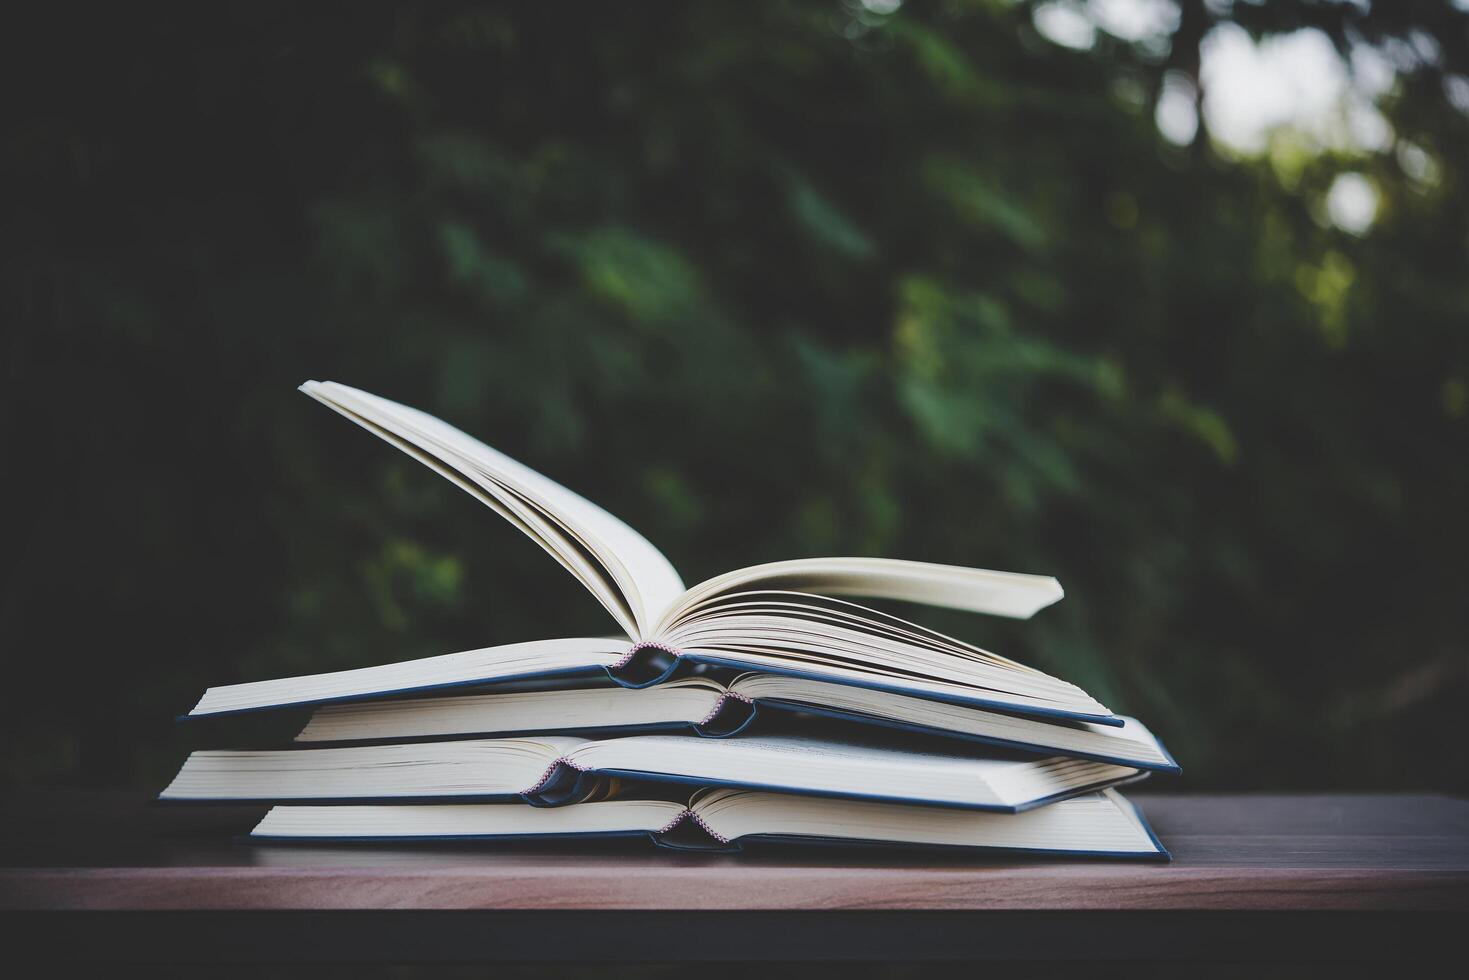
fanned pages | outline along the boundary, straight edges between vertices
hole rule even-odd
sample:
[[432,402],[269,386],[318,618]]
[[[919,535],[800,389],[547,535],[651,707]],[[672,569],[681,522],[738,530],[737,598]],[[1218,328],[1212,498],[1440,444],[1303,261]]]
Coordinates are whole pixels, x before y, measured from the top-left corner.
[[521,799],[546,806],[576,803],[605,793],[610,779],[684,783],[701,786],[728,785],[793,793],[875,799],[964,808],[1017,811],[1142,776],[1139,769],[1059,756],[1037,759],[981,757],[960,752],[904,751],[869,742],[839,741],[798,736],[755,736],[721,741],[676,735],[647,735],[601,740],[549,736],[273,751],[206,751],[193,753],[160,799],[175,802],[326,800],[352,801],[403,800]]
[[669,624],[681,608],[722,592],[772,587],[774,583],[801,584],[817,592],[902,600],[1024,618],[1062,597],[1060,587],[1053,578],[874,558],[827,558],[784,561],[725,573],[685,593],[681,579],[663,554],[635,530],[596,505],[441,420],[412,408],[339,383],[308,381],[300,389],[444,474],[507,518],[565,564],[622,621],[616,599],[632,614],[629,635],[636,639],[649,638],[657,626]]
[[660,627],[668,630],[685,614],[705,602],[729,593],[780,590],[835,596],[851,596],[899,600],[1017,618],[1030,618],[1039,610],[1060,600],[1064,594],[1056,578],[892,559],[844,557],[785,560],[731,571],[694,586],[661,616]]
[[303,391],[439,471],[499,512],[559,560],[605,605],[630,636],[639,637],[651,630],[653,617],[684,593],[684,585],[670,563],[650,542],[616,517],[549,479],[433,416],[357,389],[331,382],[310,381],[302,385]]
[[807,797],[734,789],[714,789],[696,793],[686,805],[665,800],[617,799],[549,810],[513,805],[383,806],[278,806],[272,809],[251,834],[258,840],[412,840],[435,839],[488,840],[543,837],[648,835],[659,842],[687,848],[690,838],[677,837],[682,830],[712,849],[737,849],[742,843],[815,841],[883,844],[1165,860],[1170,857],[1136,809],[1115,789],[1080,796],[1014,815],[876,802]]

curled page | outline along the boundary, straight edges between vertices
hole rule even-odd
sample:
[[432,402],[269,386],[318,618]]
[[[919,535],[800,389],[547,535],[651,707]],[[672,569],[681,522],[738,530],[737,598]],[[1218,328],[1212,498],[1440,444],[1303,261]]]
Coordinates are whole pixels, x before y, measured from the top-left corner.
[[[615,516],[550,479],[437,418],[415,409],[339,383],[308,381],[300,389],[371,429],[380,425],[394,436],[439,461],[498,498],[502,506],[496,509],[558,557],[576,574],[577,551],[583,548],[600,567],[632,615],[633,623],[622,623],[635,638],[647,635],[656,614],[676,600],[684,591],[683,583],[668,559],[642,535]],[[608,597],[600,595],[599,583],[577,575],[606,605]],[[537,517],[555,526],[547,528]]]
[[1065,595],[1058,581],[1052,577],[892,559],[846,557],[786,560],[730,571],[693,587],[660,618],[660,632],[665,631],[703,602],[727,593],[756,590],[787,590],[825,595],[889,599],[1024,619],[1059,600]]

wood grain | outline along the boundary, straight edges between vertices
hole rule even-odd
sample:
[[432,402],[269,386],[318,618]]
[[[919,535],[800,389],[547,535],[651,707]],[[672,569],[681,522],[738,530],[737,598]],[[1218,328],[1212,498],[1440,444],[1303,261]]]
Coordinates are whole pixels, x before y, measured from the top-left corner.
[[5,804],[6,824],[0,844],[0,909],[13,911],[152,910],[482,910],[851,911],[855,910],[1458,911],[1469,909],[1469,802],[1440,796],[1134,795],[1175,857],[1169,866],[1086,861],[966,860],[934,853],[775,849],[738,856],[673,854],[634,842],[556,847],[452,846],[401,847],[264,845],[235,842],[230,835],[248,830],[258,810],[163,810],[117,794],[48,794],[11,797]]

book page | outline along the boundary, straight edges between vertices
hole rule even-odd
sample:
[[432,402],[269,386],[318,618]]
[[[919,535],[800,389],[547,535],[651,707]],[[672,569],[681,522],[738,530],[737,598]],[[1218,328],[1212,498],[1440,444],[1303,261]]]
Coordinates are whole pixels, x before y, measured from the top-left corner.
[[534,691],[337,704],[318,709],[296,739],[300,742],[328,742],[527,733],[697,723],[710,715],[719,704],[725,688],[710,679],[695,677],[678,679],[644,689],[613,687]]
[[[538,808],[520,804],[455,804],[439,805],[311,806],[291,805],[274,807],[253,831],[251,837],[296,839],[457,838],[617,834],[638,831],[655,832],[676,821],[687,810],[683,804],[658,800],[616,800],[556,808]],[[269,853],[260,857],[269,864]]]
[[746,736],[730,739],[703,739],[674,736],[641,736],[588,742],[566,756],[570,763],[596,771],[620,771],[685,777],[697,781],[806,792],[937,802],[961,806],[1016,806],[1079,787],[1135,776],[1135,769],[1068,759],[1019,759],[987,758],[972,752],[919,751],[884,747],[875,739],[863,742],[788,735]]
[[773,617],[785,622],[798,621],[805,627],[825,633],[830,630],[857,630],[873,642],[893,642],[921,647],[965,659],[1005,665],[1020,671],[1033,671],[1030,667],[918,624],[842,599],[797,592],[764,590],[760,591],[722,593],[701,602],[684,615],[668,634],[668,639],[675,640],[691,634],[714,630],[747,617]]
[[900,725],[981,738],[1018,748],[1047,750],[1164,771],[1178,771],[1178,767],[1155,736],[1136,718],[1121,717],[1121,728],[1080,722],[1047,721],[854,686],[772,674],[745,674],[731,683],[730,690],[762,703],[775,702],[798,710],[806,705],[818,711],[826,709]]
[[836,596],[857,596],[905,601],[1016,618],[1029,618],[1039,610],[1059,600],[1064,594],[1058,582],[1051,577],[891,559],[847,557],[800,559],[776,562],[735,570],[696,585],[659,617],[659,630],[671,629],[684,615],[704,601],[724,593],[759,590],[784,590]]
[[539,473],[431,415],[360,390],[330,382],[307,382],[301,389],[322,401],[342,406],[371,421],[386,425],[395,424],[401,437],[444,459],[435,449],[448,450],[451,458],[444,461],[463,471],[453,457],[471,464],[471,469],[524,499],[563,527],[593,554],[621,589],[634,617],[636,639],[650,635],[654,616],[684,592],[683,583],[667,558],[638,532],[608,512]]
[[602,604],[631,638],[639,635],[636,618],[624,592],[587,546],[572,535],[550,515],[528,503],[524,498],[484,475],[467,457],[441,444],[432,444],[395,421],[384,419],[373,421],[358,412],[367,411],[366,404],[354,404],[348,395],[329,400],[324,390],[309,383],[301,389],[334,411],[377,436],[446,478],[487,506],[547,552]]
[[936,632],[845,601],[790,593],[734,593],[707,601],[667,634],[667,642],[692,660],[717,660],[755,671],[790,671],[839,682],[876,684],[936,697],[955,697],[981,705],[1023,707],[1040,713],[1057,712],[1114,725],[1110,710],[1073,684]]
[[188,716],[195,717],[387,695],[419,690],[500,681],[607,667],[625,654],[626,641],[619,638],[574,638],[533,641],[485,648],[397,663],[308,675],[210,687]]
[[567,737],[548,737],[536,739],[475,740],[375,746],[252,751],[242,749],[193,752],[160,800],[263,800],[372,799],[432,797],[516,796],[537,784],[558,756],[574,750],[583,740]]
[[866,841],[1162,857],[1167,856],[1134,809],[1115,789],[1081,796],[1018,814],[978,812],[865,801],[841,800],[715,788],[695,796],[692,808],[714,832],[732,841],[757,834]]

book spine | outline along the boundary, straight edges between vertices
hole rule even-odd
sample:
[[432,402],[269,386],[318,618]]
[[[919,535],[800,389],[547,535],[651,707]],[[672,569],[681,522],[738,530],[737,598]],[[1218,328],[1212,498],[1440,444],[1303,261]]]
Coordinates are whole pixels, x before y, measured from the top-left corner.
[[738,852],[741,848],[737,843],[713,830],[696,810],[688,808],[663,827],[652,833],[652,839],[658,846],[675,850],[709,852]]
[[735,735],[747,729],[753,722],[758,712],[758,707],[752,699],[745,695],[734,692],[724,692],[708,715],[693,725],[695,733],[703,737],[722,738]]
[[575,804],[600,795],[609,780],[565,758],[557,758],[547,768],[539,780],[519,795],[522,801],[534,807],[555,807]]
[[655,685],[668,679],[679,666],[681,652],[669,645],[658,641],[639,641],[631,646],[627,653],[619,660],[605,668],[608,675],[614,682],[626,688],[639,689]]

